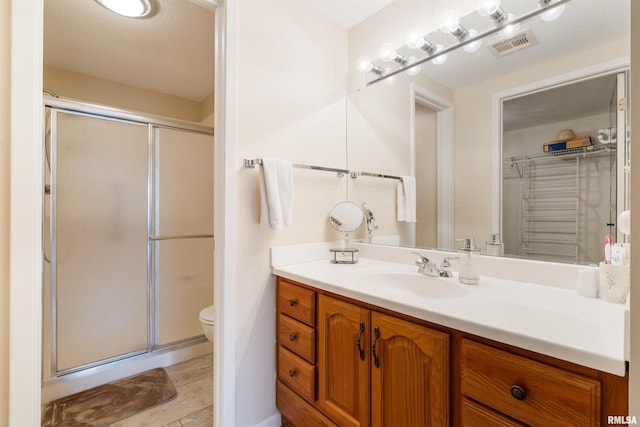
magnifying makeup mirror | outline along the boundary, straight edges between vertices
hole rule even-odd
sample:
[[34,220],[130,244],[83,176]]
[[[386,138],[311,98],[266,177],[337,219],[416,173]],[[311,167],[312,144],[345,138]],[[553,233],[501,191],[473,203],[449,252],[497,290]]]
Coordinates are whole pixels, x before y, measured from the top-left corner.
[[352,264],[358,262],[358,249],[354,248],[349,248],[349,234],[357,229],[361,224],[363,220],[363,212],[359,205],[352,202],[345,201],[337,204],[331,209],[328,218],[329,223],[332,227],[340,232],[345,233],[345,242],[344,247],[330,249],[331,256],[330,260],[334,263],[345,263]]

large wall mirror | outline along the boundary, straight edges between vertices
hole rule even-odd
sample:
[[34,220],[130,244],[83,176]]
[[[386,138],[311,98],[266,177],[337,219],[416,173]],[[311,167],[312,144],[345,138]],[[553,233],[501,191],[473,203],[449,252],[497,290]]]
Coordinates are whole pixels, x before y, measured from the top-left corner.
[[[420,20],[433,26],[417,39],[406,36],[410,46],[397,43],[389,53],[381,49],[380,56],[368,55],[356,89],[347,98],[347,148],[349,169],[366,173],[353,175],[349,183],[349,199],[357,203],[366,203],[376,216],[378,227],[371,239],[372,243],[453,250],[459,238],[474,237],[480,249],[497,232],[505,243],[505,256],[584,264],[601,261],[603,236],[611,233],[619,243],[628,238],[617,231],[616,220],[619,213],[628,208],[628,143],[626,74],[629,66],[629,0],[576,0],[552,2],[555,17],[536,13],[541,7],[539,0],[503,0],[498,7],[519,24],[505,35],[506,26],[475,10],[459,19],[459,26],[469,33],[459,38],[443,30],[430,7],[394,0],[369,23],[360,24],[360,32],[380,32],[380,22],[407,22],[407,34]],[[415,222],[401,214],[411,178],[415,179]],[[430,57],[424,40],[438,46],[443,55]]]

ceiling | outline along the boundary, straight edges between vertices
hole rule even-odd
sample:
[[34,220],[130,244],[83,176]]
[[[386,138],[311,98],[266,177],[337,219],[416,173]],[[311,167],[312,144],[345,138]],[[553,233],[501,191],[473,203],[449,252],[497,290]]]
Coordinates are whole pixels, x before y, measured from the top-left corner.
[[200,102],[214,91],[214,10],[203,1],[193,0],[150,0],[155,10],[150,16],[138,19],[122,17],[109,11],[93,0],[44,0],[44,65],[54,67]]
[[[206,0],[151,0],[156,10],[151,16],[141,19],[124,18],[110,12],[93,0],[44,0],[44,61],[46,65],[200,102],[213,92],[214,54],[214,10]],[[561,59],[579,50],[616,40],[629,33],[629,0],[571,0],[563,16],[551,23],[535,19],[522,26],[532,31],[539,44],[530,48],[497,59],[488,49],[486,40],[481,49],[471,54],[458,50],[450,53],[448,61],[440,67],[427,62],[423,64],[423,71],[442,83],[454,89],[555,59]],[[300,0],[321,14],[346,29],[351,28],[389,4],[393,0]],[[566,102],[589,105],[584,87],[578,87],[578,92],[567,93],[571,88],[565,88],[562,97],[540,109],[556,115],[567,109]],[[502,0],[504,9],[519,15],[529,11],[536,0]],[[467,27],[484,31],[492,27],[487,18],[474,13],[463,18],[462,23]],[[451,36],[436,31],[429,36],[436,43],[451,45]],[[602,83],[603,93],[610,89]],[[405,53],[406,47],[399,47],[400,53]]]

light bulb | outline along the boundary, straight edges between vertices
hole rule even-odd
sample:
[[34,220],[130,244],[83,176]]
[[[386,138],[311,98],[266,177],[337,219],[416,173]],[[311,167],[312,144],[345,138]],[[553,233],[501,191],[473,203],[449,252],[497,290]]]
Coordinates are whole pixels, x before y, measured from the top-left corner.
[[444,23],[440,28],[442,32],[452,34],[457,31],[460,26],[459,23],[459,17],[458,13],[454,10],[449,10],[441,17]]
[[560,16],[561,16],[565,9],[565,5],[563,3],[562,5],[555,7],[552,9],[541,14],[541,19],[545,21],[552,21],[556,19]]
[[424,34],[419,28],[414,28],[407,33],[406,39],[406,43],[409,48],[414,49],[418,48],[422,45],[424,38]]
[[495,25],[499,25],[507,19],[508,15],[501,6],[501,0],[486,0],[482,1],[478,9],[478,13],[482,16],[488,16],[492,20]]
[[[464,46],[463,48],[466,52],[471,53],[476,51],[481,47],[482,41],[480,38],[479,40],[475,41]],[[477,31],[473,29],[470,29],[468,37],[472,38],[478,35]]]
[[379,54],[379,55],[382,60],[386,62],[392,62],[396,55],[396,52],[394,46],[390,43],[385,43],[385,45],[384,43],[380,49]]
[[509,24],[503,29],[499,32],[499,35],[504,38],[509,38],[516,34],[519,30],[520,26],[519,24]]
[[[395,82],[396,77],[395,76],[391,76],[384,79],[384,83],[388,85],[393,85]],[[386,68],[383,70],[383,74],[386,74],[392,71],[391,68]]]
[[[419,64],[413,66],[406,71],[408,75],[414,76],[420,73],[421,69],[421,65]],[[414,57],[409,57],[408,59],[408,63],[411,64],[415,63],[417,59]]]
[[357,69],[361,72],[368,72],[372,70],[373,66],[373,65],[370,58],[366,56],[362,56],[357,59]]
[[[436,65],[440,65],[446,62],[448,56],[447,54],[443,54],[433,59],[431,62]],[[436,49],[436,53],[441,51],[443,48],[443,46],[439,44],[435,46],[438,48]]]

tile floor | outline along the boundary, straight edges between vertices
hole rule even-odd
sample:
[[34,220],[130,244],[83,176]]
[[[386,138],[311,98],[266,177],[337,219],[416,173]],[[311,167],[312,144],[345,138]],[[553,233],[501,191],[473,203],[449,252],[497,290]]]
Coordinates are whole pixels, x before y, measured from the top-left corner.
[[209,427],[213,426],[213,356],[210,354],[164,368],[173,382],[178,394],[176,398],[166,403],[150,409],[133,416],[110,425],[109,427],[140,427],[144,426],[161,427]]

